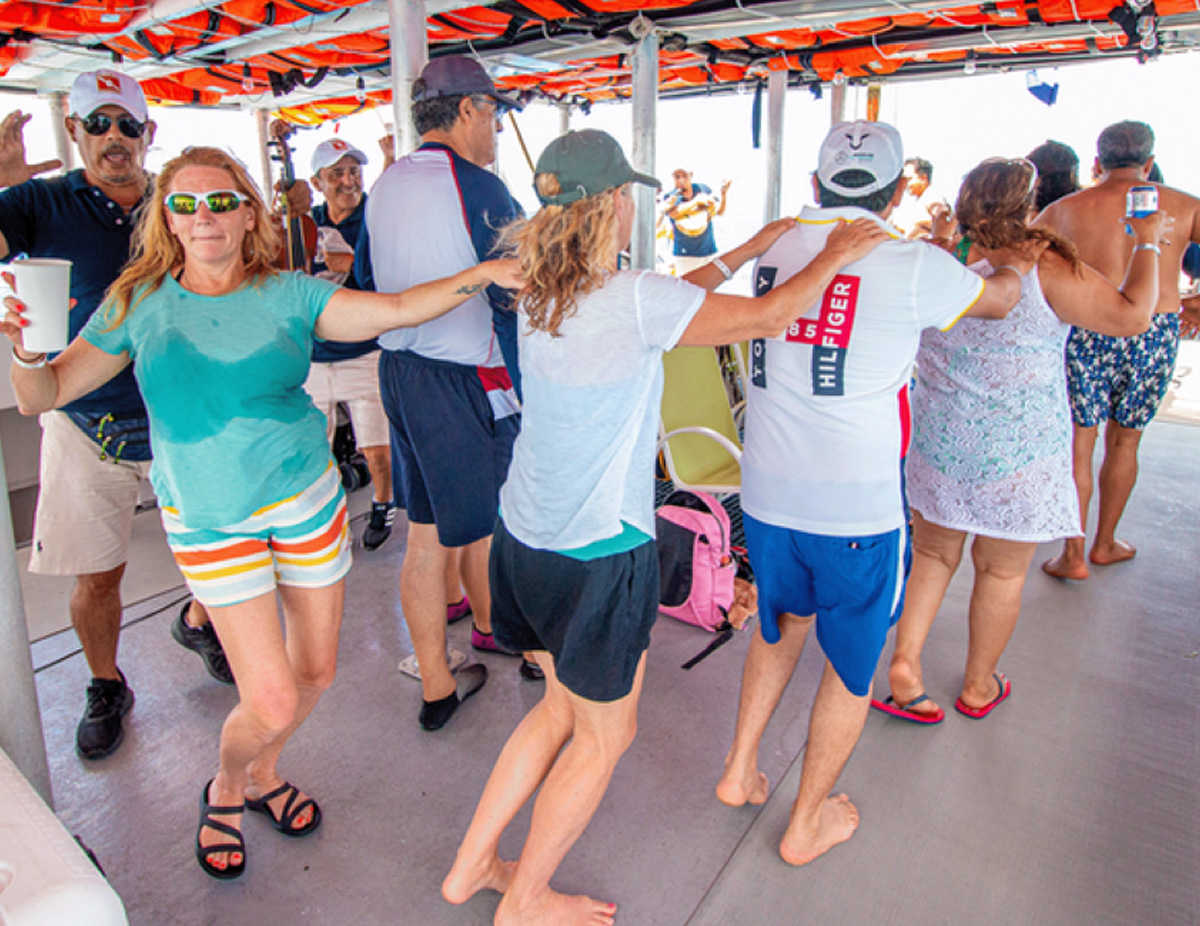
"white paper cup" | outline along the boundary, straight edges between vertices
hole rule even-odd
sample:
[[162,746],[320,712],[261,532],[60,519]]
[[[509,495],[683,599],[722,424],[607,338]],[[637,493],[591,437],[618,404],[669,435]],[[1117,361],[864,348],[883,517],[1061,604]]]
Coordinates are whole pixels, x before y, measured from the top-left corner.
[[38,353],[61,351],[67,347],[69,328],[69,300],[71,261],[51,258],[33,258],[14,261],[8,266],[15,279],[16,296],[25,306],[24,317],[29,323],[22,329],[23,343],[25,351]]

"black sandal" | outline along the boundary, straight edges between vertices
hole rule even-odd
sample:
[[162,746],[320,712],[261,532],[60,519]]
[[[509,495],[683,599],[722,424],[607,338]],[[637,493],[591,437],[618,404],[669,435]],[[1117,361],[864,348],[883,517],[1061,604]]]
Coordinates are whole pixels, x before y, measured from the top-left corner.
[[[246,852],[244,839],[242,833],[231,825],[213,819],[214,815],[236,815],[244,812],[245,806],[218,806],[209,804],[209,790],[213,780],[209,780],[202,791],[200,806],[200,822],[196,839],[196,857],[202,869],[211,877],[222,880],[231,880],[240,877],[244,873],[246,862]],[[218,868],[208,859],[215,854],[241,852],[242,862],[236,866],[228,862],[225,868]],[[206,827],[236,840],[207,846],[202,845],[200,839],[201,833]]]
[[[272,826],[282,834],[292,837],[300,837],[310,834],[318,828],[322,819],[321,811],[314,799],[310,798],[297,802],[300,791],[292,784],[285,782],[281,786],[258,799],[246,798],[245,805],[247,810],[266,815]],[[307,824],[301,827],[292,826],[296,818],[308,807],[312,807],[312,818]],[[276,816],[268,803],[287,793],[281,816]]]

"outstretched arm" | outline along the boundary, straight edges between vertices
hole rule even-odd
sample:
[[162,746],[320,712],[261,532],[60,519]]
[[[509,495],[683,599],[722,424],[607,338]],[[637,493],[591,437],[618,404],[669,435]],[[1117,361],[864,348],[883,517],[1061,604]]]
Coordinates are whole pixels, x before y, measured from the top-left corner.
[[[18,185],[41,173],[60,168],[63,164],[59,159],[50,160],[31,165],[27,163],[23,135],[23,128],[33,117],[18,110],[7,115],[0,123],[0,189]],[[6,258],[10,252],[9,244],[0,232],[0,259]]]
[[822,251],[804,268],[780,286],[757,298],[715,294],[709,295],[685,331],[679,344],[698,346],[726,344],[745,339],[776,336],[819,298],[838,272],[848,265],[862,258],[890,236],[879,222],[869,219],[859,219],[850,223],[840,223],[830,234]]
[[508,289],[517,289],[524,284],[517,260],[507,259],[480,263],[453,276],[417,285],[400,293],[373,293],[341,289],[332,296],[317,321],[315,332],[317,337],[325,340],[350,341],[368,340],[394,328],[416,326],[445,314],[492,284]]
[[130,362],[129,354],[111,355],[78,337],[53,361],[47,362],[46,355],[24,350],[22,329],[28,324],[23,317],[25,305],[10,295],[3,300],[6,311],[0,323],[0,333],[12,342],[13,361],[10,376],[19,411],[26,415],[39,414],[67,404],[99,387],[119,373]]

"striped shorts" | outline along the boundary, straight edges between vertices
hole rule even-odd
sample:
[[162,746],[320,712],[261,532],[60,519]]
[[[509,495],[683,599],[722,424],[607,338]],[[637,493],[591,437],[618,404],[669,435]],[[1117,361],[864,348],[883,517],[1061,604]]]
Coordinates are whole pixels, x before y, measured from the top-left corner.
[[329,587],[344,578],[352,565],[346,504],[337,469],[331,465],[317,481],[300,493],[259,510],[240,523],[221,528],[191,529],[183,525],[176,511],[164,507],[161,515],[169,546],[194,597],[208,608],[235,605],[274,591],[276,584],[307,588]]

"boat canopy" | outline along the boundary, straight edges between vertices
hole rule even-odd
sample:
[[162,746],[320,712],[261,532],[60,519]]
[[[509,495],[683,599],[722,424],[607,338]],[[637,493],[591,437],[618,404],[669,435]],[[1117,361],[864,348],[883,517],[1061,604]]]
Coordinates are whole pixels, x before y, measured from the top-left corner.
[[[920,0],[732,0],[658,0],[504,0],[486,5],[426,1],[428,55],[469,54],[480,56],[502,88],[576,107],[630,97],[633,47],[651,30],[659,37],[659,92],[662,97],[710,93],[765,83],[772,72],[786,72],[788,87],[848,82],[874,83],[996,69],[1032,68],[1115,57],[1147,58],[1195,48],[1200,41],[1200,0],[1012,0],[956,5]],[[0,2],[0,90],[50,92],[66,90],[79,72],[114,65],[138,79],[151,102],[266,107],[297,123],[314,124],[390,101],[392,89],[388,0],[57,0]]]

